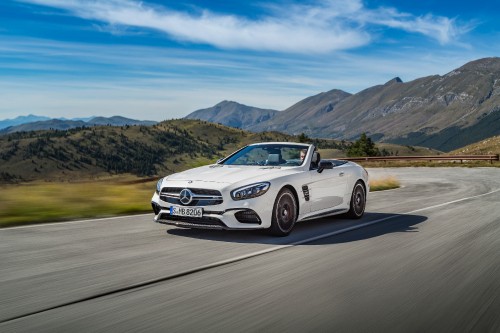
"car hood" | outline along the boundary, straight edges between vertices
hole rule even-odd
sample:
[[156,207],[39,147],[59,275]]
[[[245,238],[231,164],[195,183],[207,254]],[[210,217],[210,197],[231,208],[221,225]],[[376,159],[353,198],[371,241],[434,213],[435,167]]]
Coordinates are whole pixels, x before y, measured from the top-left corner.
[[255,178],[259,178],[258,182],[268,180],[276,176],[289,174],[298,172],[297,167],[283,167],[249,166],[219,165],[215,164],[192,169],[168,176],[167,181],[194,181],[211,182],[225,184],[233,184],[238,182]]

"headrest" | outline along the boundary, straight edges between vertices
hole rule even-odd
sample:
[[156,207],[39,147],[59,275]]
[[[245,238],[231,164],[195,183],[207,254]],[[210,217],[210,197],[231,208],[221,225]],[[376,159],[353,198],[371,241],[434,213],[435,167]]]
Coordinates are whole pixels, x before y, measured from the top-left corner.
[[312,163],[316,163],[316,164],[320,162],[320,156],[319,152],[315,151],[313,154],[312,161]]
[[280,162],[280,158],[279,154],[269,154],[268,157],[268,163],[278,163]]

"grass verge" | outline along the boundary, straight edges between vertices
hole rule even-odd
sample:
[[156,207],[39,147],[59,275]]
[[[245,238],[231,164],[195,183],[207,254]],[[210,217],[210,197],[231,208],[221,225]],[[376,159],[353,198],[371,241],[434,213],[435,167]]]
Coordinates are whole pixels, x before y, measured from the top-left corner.
[[389,176],[387,177],[371,179],[369,180],[370,188],[370,192],[380,191],[398,188],[400,187],[400,183],[398,179],[393,176]]
[[141,183],[127,181],[121,182],[104,181],[98,182],[66,183],[31,183],[16,185],[9,185],[0,187],[0,227],[47,222],[53,222],[86,218],[105,217],[146,212],[151,212],[150,200],[155,188],[156,181],[139,182]]

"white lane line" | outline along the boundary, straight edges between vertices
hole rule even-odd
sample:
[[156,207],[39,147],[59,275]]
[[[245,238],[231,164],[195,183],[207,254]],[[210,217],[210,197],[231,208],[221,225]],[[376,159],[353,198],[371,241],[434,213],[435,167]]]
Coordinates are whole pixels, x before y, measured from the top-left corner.
[[411,214],[426,210],[437,208],[459,202],[477,198],[495,193],[500,191],[500,189],[497,189],[493,191],[478,195],[455,200],[436,205],[430,206],[407,212],[390,216],[372,221],[367,222],[343,229],[335,231],[325,234],[313,237],[303,240],[295,242],[290,244],[290,246],[295,245],[300,245],[332,236],[361,228],[375,224],[402,216]]
[[444,203],[431,206],[419,209],[406,213],[407,214],[415,213],[417,212],[426,210],[436,208],[455,203],[468,200],[471,199],[477,198],[491,194],[495,193],[500,191],[500,189],[498,189],[482,194],[473,196],[455,200]]
[[123,218],[139,217],[144,216],[151,215],[154,213],[146,213],[144,214],[126,215],[118,216],[103,218],[88,219],[84,220],[66,221],[57,222],[49,223],[31,224],[29,225],[19,226],[0,228],[0,231],[6,231],[16,229],[17,229],[40,227],[58,225],[60,226],[68,224],[73,224],[86,222],[99,221],[113,220]]

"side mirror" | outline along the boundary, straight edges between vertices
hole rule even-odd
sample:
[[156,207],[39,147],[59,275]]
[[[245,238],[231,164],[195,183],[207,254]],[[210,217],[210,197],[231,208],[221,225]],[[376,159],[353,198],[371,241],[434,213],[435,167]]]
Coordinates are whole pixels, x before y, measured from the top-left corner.
[[325,160],[321,160],[318,167],[317,172],[320,173],[325,169],[333,169],[334,167],[334,166],[333,162]]

